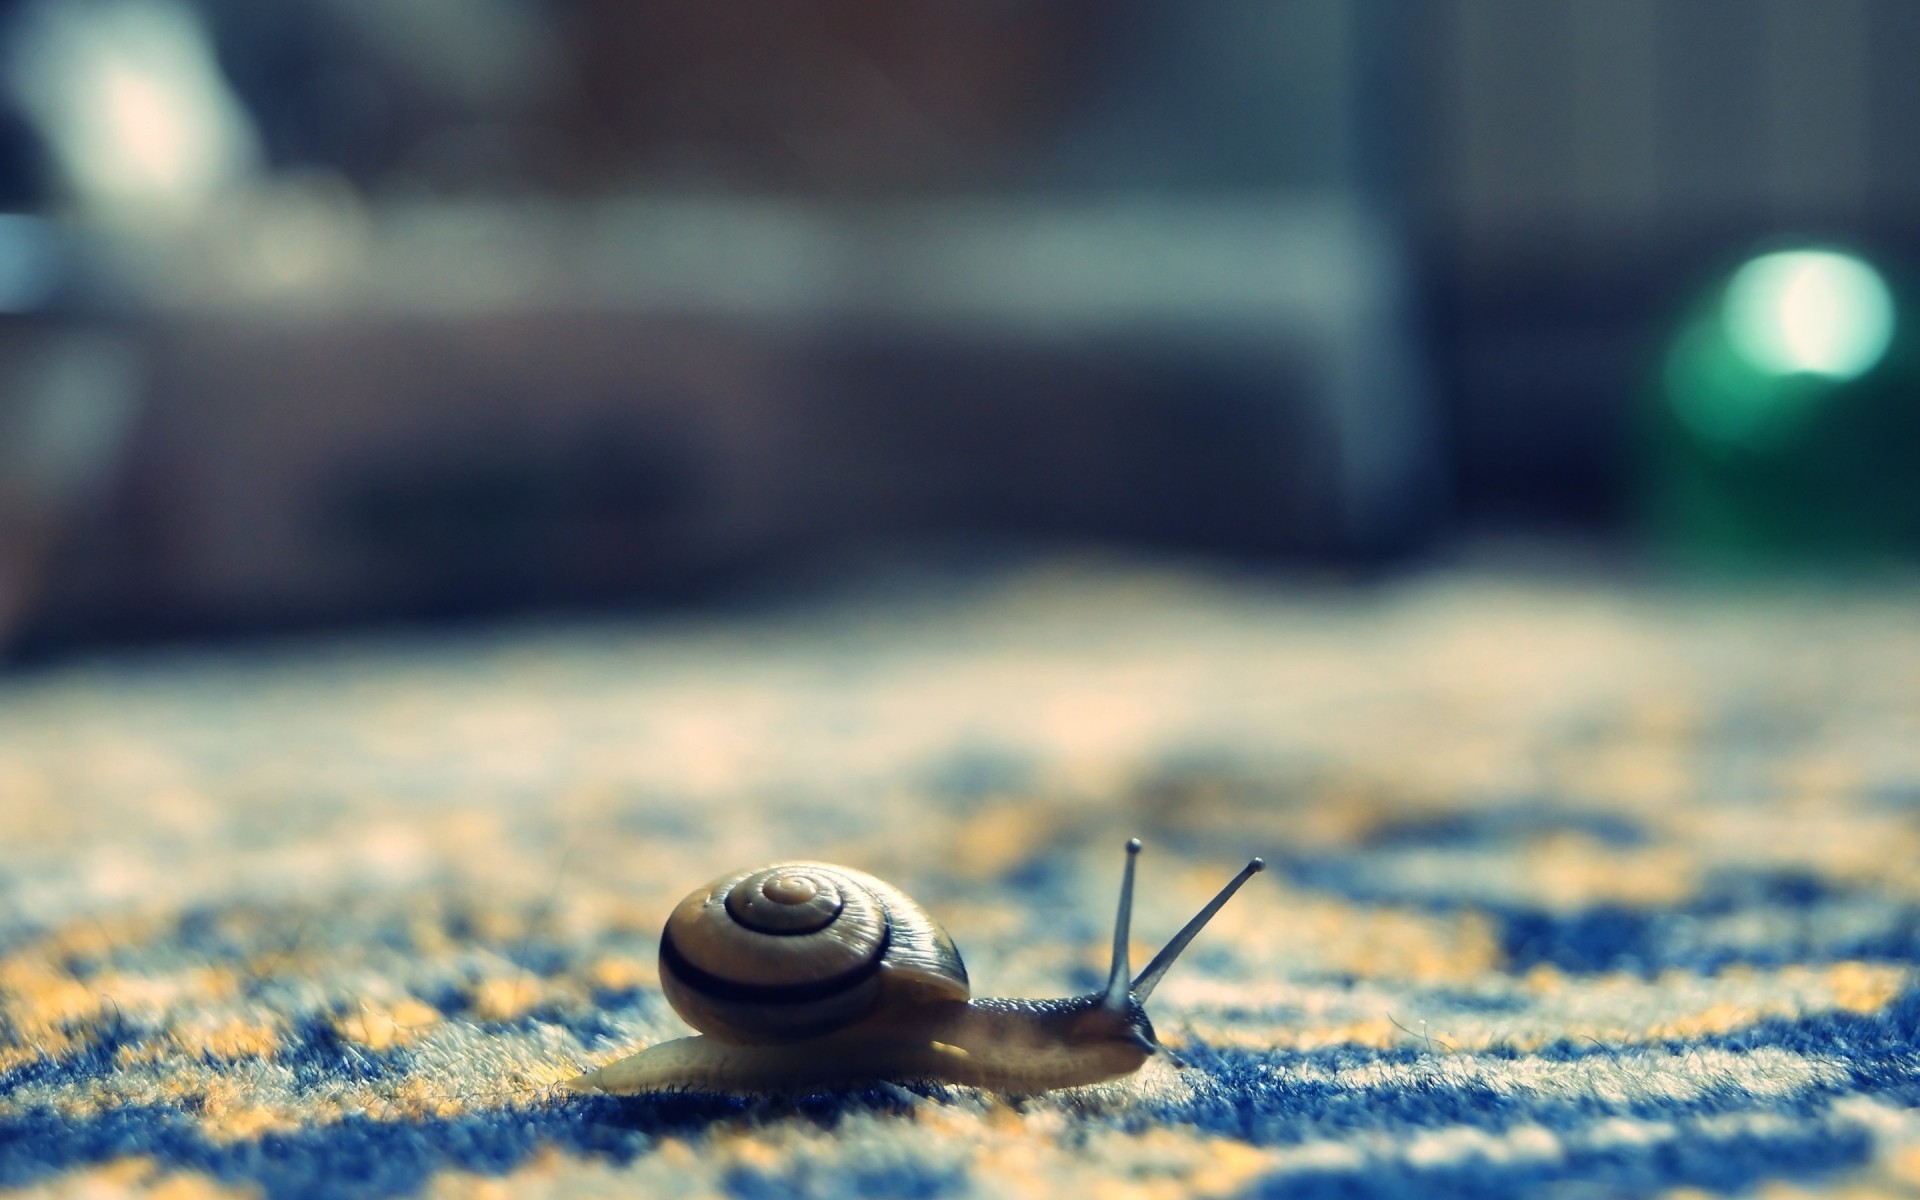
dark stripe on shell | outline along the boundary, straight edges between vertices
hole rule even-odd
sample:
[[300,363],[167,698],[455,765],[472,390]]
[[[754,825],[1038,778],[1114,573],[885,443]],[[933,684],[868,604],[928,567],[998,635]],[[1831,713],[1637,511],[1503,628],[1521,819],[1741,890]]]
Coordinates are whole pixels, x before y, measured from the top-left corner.
[[795,984],[773,985],[744,984],[715,975],[697,966],[685,957],[672,939],[670,931],[663,931],[660,952],[663,968],[671,972],[683,986],[711,999],[739,1003],[780,1004],[804,1004],[829,999],[856,988],[870,980],[879,972],[891,940],[891,922],[883,926],[880,940],[868,958],[848,971],[818,980]]

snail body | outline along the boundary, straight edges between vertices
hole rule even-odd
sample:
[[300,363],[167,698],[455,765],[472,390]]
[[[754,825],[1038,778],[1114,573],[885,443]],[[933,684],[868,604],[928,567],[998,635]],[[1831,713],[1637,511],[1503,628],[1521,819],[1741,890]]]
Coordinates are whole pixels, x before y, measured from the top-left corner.
[[843,1085],[878,1080],[923,1080],[1026,1093],[1107,1081],[1133,1073],[1160,1048],[1143,1004],[1177,956],[1215,913],[1264,864],[1255,858],[1135,977],[1131,977],[1128,945],[1135,859],[1141,843],[1130,840],[1114,935],[1113,963],[1106,988],[1083,996],[1040,1000],[973,998],[964,964],[950,937],[919,905],[891,885],[862,872],[816,862],[786,863],[731,873],[690,894],[671,915],[661,939],[660,970],[663,990],[673,1007],[700,1034],[655,1045],[581,1076],[568,1085],[578,1091],[623,1095],[675,1089],[746,1092]]

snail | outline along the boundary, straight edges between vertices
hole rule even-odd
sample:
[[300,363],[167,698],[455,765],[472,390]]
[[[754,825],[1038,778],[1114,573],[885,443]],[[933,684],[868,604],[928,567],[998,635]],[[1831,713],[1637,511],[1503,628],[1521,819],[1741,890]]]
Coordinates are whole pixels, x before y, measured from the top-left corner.
[[675,1089],[740,1092],[833,1086],[880,1080],[924,1080],[1025,1094],[1111,1080],[1133,1073],[1161,1048],[1143,1006],[1175,959],[1233,894],[1265,864],[1255,857],[1133,978],[1129,942],[1135,861],[1142,843],[1129,840],[1106,987],[1088,995],[1055,999],[972,999],[966,969],[950,937],[920,906],[894,887],[860,871],[817,862],[785,863],[733,872],[688,895],[670,916],[659,945],[662,988],[676,1012],[701,1033],[653,1046],[580,1076],[567,1085],[577,1091],[624,1095]]

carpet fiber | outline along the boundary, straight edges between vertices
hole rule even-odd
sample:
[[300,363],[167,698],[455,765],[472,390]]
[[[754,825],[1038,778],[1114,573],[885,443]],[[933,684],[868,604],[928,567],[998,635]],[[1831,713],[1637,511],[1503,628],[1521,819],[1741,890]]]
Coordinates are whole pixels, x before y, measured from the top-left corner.
[[[1467,573],[1363,590],[1289,590],[1109,565],[1021,574],[948,590],[735,616],[113,658],[0,680],[0,1183],[65,1195],[637,1194],[666,1197],[1486,1195],[1920,1190],[1920,590],[1708,596]],[[1270,861],[1169,976],[1150,1008],[1185,1069],[1158,1060],[1119,1084],[1021,1099],[918,1083],[786,1097],[582,1097],[556,1087],[575,1072],[684,1031],[657,990],[657,932],[680,895],[729,868],[792,857],[824,858],[880,874],[920,899],[957,939],[979,995],[1054,996],[1099,985],[1124,839],[1143,836],[1135,955],[1149,953],[1252,853]]]

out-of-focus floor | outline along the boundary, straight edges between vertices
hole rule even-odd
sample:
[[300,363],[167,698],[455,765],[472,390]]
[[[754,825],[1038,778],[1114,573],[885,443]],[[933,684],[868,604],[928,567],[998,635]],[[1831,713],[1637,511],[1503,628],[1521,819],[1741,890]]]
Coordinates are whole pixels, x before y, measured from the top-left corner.
[[[810,605],[759,614],[114,657],[0,681],[0,1183],[324,1193],[461,1193],[496,1175],[528,1194],[920,1195],[1199,1194],[1518,1192],[1557,1182],[1736,1190],[1775,1179],[1920,1188],[1920,587],[1708,593],[1473,570],[1366,588],[1291,588],[1108,562],[997,576],[952,592]],[[1150,951],[1250,853],[1270,861],[1153,998],[1159,1031],[1191,1060],[1108,1087],[1023,1101],[930,1086],[769,1100],[575,1098],[553,1088],[576,1070],[683,1031],[657,992],[657,930],[679,896],[725,869],[783,858],[822,858],[879,873],[926,903],[958,940],[980,994],[1048,995],[1097,983],[1123,840],[1144,837],[1136,942]]]

